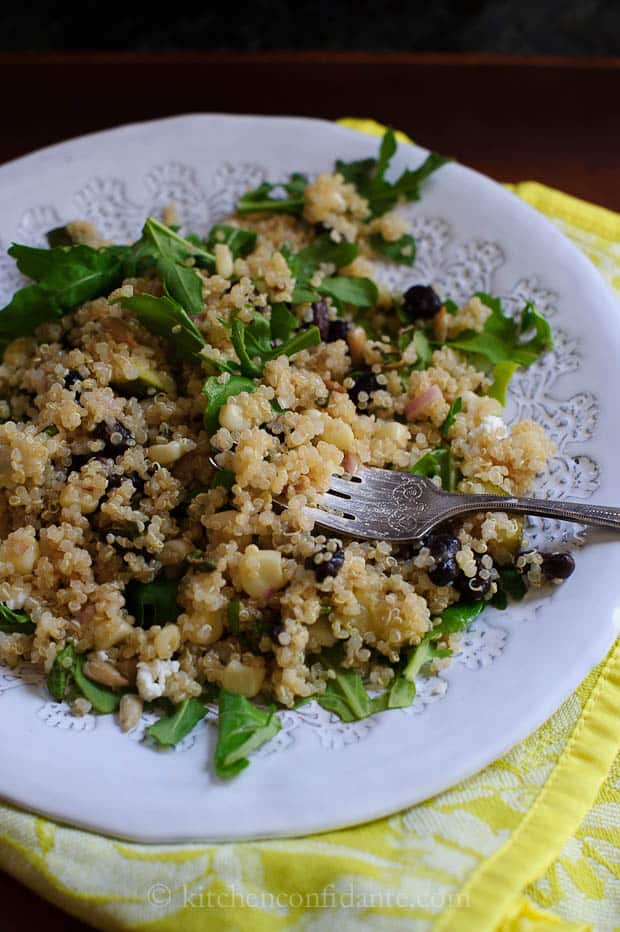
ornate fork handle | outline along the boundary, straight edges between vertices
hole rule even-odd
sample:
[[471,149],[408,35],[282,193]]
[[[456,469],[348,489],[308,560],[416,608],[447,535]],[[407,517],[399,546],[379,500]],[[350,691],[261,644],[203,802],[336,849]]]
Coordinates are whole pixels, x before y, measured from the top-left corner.
[[454,516],[483,510],[533,515],[552,518],[612,529],[620,530],[620,508],[584,504],[568,501],[556,501],[522,497],[507,497],[488,495],[450,495],[450,514]]

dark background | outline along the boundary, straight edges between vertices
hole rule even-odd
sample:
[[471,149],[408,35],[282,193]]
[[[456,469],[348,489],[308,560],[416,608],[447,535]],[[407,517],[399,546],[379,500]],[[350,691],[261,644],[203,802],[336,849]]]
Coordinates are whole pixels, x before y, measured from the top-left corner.
[[241,51],[313,49],[383,51],[460,51],[517,54],[588,55],[620,55],[620,0],[409,0],[355,0],[270,0],[176,3],[95,2],[84,0],[79,4],[50,2],[31,5],[5,4],[0,16],[0,47],[2,51],[95,49],[147,51],[176,50],[234,50]]

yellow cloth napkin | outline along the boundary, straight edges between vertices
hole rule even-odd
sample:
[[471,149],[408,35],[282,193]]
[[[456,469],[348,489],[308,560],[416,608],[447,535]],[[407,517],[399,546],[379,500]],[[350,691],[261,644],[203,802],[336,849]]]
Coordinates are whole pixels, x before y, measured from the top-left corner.
[[[550,720],[505,757],[445,793],[390,818],[354,828],[305,838],[227,844],[141,845],[120,842],[63,826],[0,804],[0,866],[57,905],[101,929],[164,932],[202,932],[206,930],[253,932],[357,930],[460,932],[558,932],[562,930],[612,930],[620,925],[620,650],[619,643]],[[620,216],[537,184],[528,182],[512,186],[515,192],[561,227],[620,291]],[[342,121],[363,131],[377,133],[383,129],[370,121]]]

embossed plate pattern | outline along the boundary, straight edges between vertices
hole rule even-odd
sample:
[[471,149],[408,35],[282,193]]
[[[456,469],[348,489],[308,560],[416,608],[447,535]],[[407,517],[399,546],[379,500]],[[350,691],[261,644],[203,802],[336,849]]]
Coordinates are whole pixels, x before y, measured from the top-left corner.
[[[489,608],[464,637],[460,653],[447,671],[420,680],[414,706],[346,725],[315,704],[281,713],[283,727],[276,740],[260,749],[248,770],[228,784],[216,780],[210,768],[216,731],[207,720],[173,752],[158,752],[143,740],[148,716],[126,737],[108,718],[72,718],[65,706],[51,701],[37,672],[27,667],[15,672],[0,667],[0,794],[12,802],[102,832],[145,841],[220,840],[314,832],[363,821],[406,807],[451,785],[496,758],[547,718],[609,648],[615,634],[620,590],[618,541],[592,534],[586,540],[577,527],[539,520],[531,522],[530,538],[538,544],[578,547],[576,573],[564,586],[500,613]],[[620,378],[620,329],[616,301],[588,261],[550,224],[502,188],[462,166],[450,165],[431,179],[421,203],[407,208],[419,248],[414,269],[383,265],[379,275],[396,289],[417,282],[433,282],[442,293],[460,301],[478,289],[501,294],[515,311],[531,299],[551,318],[557,348],[513,381],[508,418],[532,417],[544,425],[557,444],[557,453],[537,493],[620,504],[620,442],[616,431]],[[46,230],[76,216],[94,220],[105,234],[117,240],[134,239],[147,213],[158,213],[173,199],[186,226],[201,232],[230,212],[241,192],[266,178],[278,180],[293,169],[314,173],[331,166],[335,158],[364,158],[376,150],[376,141],[321,121],[201,115],[181,117],[104,132],[47,149],[0,168],[0,291],[5,298],[19,282],[5,249],[12,239],[39,245]],[[400,147],[396,167],[418,164],[424,153],[414,147]]]

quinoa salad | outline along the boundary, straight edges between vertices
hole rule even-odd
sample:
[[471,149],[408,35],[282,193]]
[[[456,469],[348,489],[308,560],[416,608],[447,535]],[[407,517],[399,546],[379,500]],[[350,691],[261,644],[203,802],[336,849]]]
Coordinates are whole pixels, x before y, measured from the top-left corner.
[[[352,475],[360,465],[426,475],[447,491],[469,493],[528,494],[555,449],[540,425],[526,419],[508,426],[502,417],[508,384],[516,369],[529,366],[554,344],[548,323],[531,303],[513,317],[495,296],[479,293],[460,306],[415,275],[415,240],[397,205],[418,199],[446,160],[435,154],[398,175],[390,167],[397,141],[388,130],[375,157],[336,165],[313,179],[296,172],[280,183],[265,182],[242,196],[233,215],[201,237],[179,226],[174,205],[146,220],[140,240],[130,245],[105,242],[91,224],[78,220],[48,233],[48,250],[14,244],[8,251],[28,280],[0,313],[0,663],[15,668],[28,661],[44,671],[52,698],[68,703],[74,715],[114,714],[124,733],[136,728],[146,708],[159,716],[146,732],[152,746],[173,747],[213,710],[218,733],[214,770],[224,780],[246,768],[251,752],[275,736],[281,726],[277,711],[314,699],[345,722],[412,705],[416,679],[447,665],[469,623],[489,604],[501,609],[531,588],[561,582],[575,569],[570,553],[541,553],[528,547],[521,516],[483,512],[444,526],[423,539],[400,544],[335,537],[321,530],[309,513],[336,475]],[[388,292],[376,275],[378,260],[411,266],[411,285],[402,293]]]

